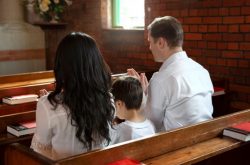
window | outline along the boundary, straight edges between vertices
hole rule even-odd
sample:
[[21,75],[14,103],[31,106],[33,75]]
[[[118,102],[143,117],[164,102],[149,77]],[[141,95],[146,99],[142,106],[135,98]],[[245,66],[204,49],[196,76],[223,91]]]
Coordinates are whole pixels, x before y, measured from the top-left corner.
[[131,29],[138,28],[143,28],[144,26],[144,14],[145,16],[144,7],[144,0],[112,0],[112,27],[117,28]]

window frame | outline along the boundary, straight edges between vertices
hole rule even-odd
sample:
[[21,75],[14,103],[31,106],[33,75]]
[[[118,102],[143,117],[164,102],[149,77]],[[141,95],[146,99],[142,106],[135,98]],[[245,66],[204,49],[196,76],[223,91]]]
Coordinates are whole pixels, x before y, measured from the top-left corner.
[[[144,26],[137,26],[130,28],[129,29],[125,28],[124,27],[119,25],[120,23],[120,19],[119,15],[120,11],[120,0],[111,0],[111,18],[112,16],[111,21],[111,28],[116,28],[130,30],[130,29],[133,30],[137,30],[135,29],[141,30],[143,29],[144,31],[145,25],[145,8],[144,11]],[[145,0],[144,1],[144,7],[145,5]]]

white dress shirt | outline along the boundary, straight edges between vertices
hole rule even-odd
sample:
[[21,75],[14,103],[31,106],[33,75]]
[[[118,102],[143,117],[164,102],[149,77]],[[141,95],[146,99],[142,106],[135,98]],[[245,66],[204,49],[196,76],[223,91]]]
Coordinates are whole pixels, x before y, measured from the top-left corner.
[[212,102],[213,87],[208,71],[199,64],[190,58],[188,58],[185,51],[183,51],[172,55],[163,63],[159,71],[159,72],[154,73],[152,77],[149,82],[147,100],[145,110],[147,116],[155,125],[157,131],[169,130],[199,122],[207,120],[212,118],[213,109]]

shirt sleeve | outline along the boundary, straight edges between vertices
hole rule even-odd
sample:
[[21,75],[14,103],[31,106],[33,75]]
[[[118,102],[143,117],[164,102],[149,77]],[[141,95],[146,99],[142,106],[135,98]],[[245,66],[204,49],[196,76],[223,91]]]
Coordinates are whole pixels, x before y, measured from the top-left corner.
[[[48,157],[51,157],[52,150],[52,146],[51,142],[52,138],[52,130],[49,116],[48,111],[44,105],[44,104],[41,99],[40,99],[37,104],[36,115],[36,130],[31,143],[31,148],[35,151],[40,153]],[[45,98],[41,98],[43,99],[47,99],[47,97]]]
[[159,83],[155,80],[156,81],[151,81],[148,88],[148,92],[146,104],[145,109],[145,113],[148,118],[152,121],[156,129],[156,132],[159,132],[165,130],[164,127],[164,122],[165,110],[168,99],[165,92],[164,88],[162,87],[160,83]]
[[110,134],[110,138],[111,140],[109,144],[110,145],[116,144],[121,142],[121,137],[119,125],[114,125],[112,128],[110,125],[110,131],[109,129]]

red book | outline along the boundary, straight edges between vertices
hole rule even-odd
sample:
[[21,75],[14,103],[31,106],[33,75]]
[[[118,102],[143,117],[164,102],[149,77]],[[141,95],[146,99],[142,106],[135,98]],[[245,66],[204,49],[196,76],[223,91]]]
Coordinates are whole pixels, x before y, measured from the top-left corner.
[[28,122],[23,122],[12,124],[7,126],[7,131],[12,134],[19,137],[20,136],[29,134],[33,134],[36,128],[36,122],[34,121],[26,121]]
[[112,163],[107,164],[110,165],[142,165],[144,164],[139,162],[139,161],[126,158],[127,159],[123,159]]
[[246,122],[238,124],[237,124],[227,128],[223,130],[223,135],[237,139],[243,141],[249,141],[250,139],[250,122]]
[[225,89],[220,87],[214,87],[214,91],[213,96],[225,95],[223,94],[225,94]]

